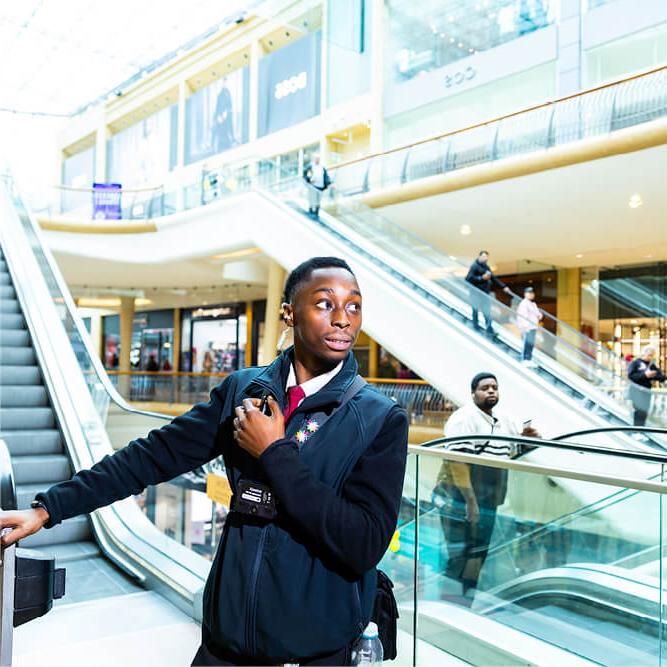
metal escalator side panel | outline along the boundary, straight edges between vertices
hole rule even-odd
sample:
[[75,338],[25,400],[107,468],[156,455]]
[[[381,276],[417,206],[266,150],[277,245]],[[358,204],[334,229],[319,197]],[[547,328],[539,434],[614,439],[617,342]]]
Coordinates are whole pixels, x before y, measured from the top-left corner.
[[[89,467],[105,455],[113,452],[102,420],[93,399],[68,334],[61,322],[64,318],[69,327],[78,316],[60,298],[54,298],[48,289],[54,288],[53,274],[44,275],[43,271],[54,270],[50,262],[47,268],[45,258],[48,251],[42,246],[40,235],[32,221],[13,209],[12,201],[0,187],[0,212],[6,220],[0,230],[0,238],[27,326],[33,340],[35,357],[53,406],[56,420],[75,470]],[[134,502],[129,501],[101,510],[93,515],[93,528],[103,550],[109,558],[138,579],[148,581],[173,596],[172,600],[192,614],[209,569],[209,563],[186,548],[167,538],[152,525]],[[79,346],[76,353],[86,352]]]

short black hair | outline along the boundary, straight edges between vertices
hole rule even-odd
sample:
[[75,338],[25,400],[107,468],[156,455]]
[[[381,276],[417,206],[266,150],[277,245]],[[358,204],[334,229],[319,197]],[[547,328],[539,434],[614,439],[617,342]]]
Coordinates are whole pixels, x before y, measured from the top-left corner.
[[356,276],[346,261],[337,257],[330,256],[326,257],[313,257],[303,262],[291,271],[286,281],[283,294],[283,303],[291,303],[300,285],[310,279],[311,275],[314,270],[328,268],[340,268],[349,272],[356,280]]
[[475,392],[480,382],[486,379],[494,379],[497,383],[497,378],[493,373],[487,372],[480,372],[473,377],[471,381],[471,392]]
[[486,254],[489,255],[489,252],[486,250],[480,250],[478,254],[478,256],[482,254]]

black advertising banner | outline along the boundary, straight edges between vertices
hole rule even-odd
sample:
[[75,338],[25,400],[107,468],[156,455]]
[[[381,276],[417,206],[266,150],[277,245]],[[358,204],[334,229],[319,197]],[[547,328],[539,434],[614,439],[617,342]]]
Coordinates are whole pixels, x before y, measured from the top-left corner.
[[259,103],[258,136],[262,136],[293,125],[319,114],[320,106],[321,31],[308,34],[293,43],[261,58],[259,65]]
[[248,108],[249,84],[248,67],[243,67],[210,84],[189,96],[186,101],[186,122],[185,163],[188,164],[222,152],[248,141]]

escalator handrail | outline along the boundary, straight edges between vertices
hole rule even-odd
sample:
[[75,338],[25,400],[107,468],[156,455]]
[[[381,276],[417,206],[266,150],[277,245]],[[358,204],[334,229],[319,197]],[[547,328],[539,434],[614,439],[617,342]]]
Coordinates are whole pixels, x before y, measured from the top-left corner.
[[[518,435],[488,434],[472,434],[457,436],[443,437],[428,441],[418,446],[422,448],[445,448],[450,444],[480,440],[506,442],[534,447],[543,447],[623,458],[638,460],[642,462],[661,463],[667,463],[667,453],[663,454],[620,449],[595,445],[589,445],[558,439],[550,440]],[[475,456],[484,457],[485,461],[490,459],[494,460],[498,457],[490,457],[484,454],[476,454]],[[615,431],[612,427],[606,430]],[[667,433],[664,429],[659,432]]]
[[[575,345],[561,336],[553,334],[562,344],[579,354],[585,354],[583,349],[598,349],[606,355],[611,357],[611,353],[600,348],[600,344],[543,309],[538,307],[543,319],[552,321],[557,329],[565,330],[572,335],[584,341],[581,348]],[[445,261],[450,264],[455,264],[463,271],[468,271],[469,265],[457,260],[453,260],[443,252],[415,234],[411,231],[396,224],[384,217],[383,224],[400,230],[400,233],[411,237],[415,242],[428,247],[431,252],[442,256]],[[602,365],[590,357],[590,362],[600,366],[603,371],[618,376],[612,369]],[[514,317],[520,317],[511,306],[506,306],[512,313]],[[520,301],[522,297],[511,291],[512,298]],[[503,302],[493,299],[500,306],[504,306]],[[360,208],[363,204],[355,202]],[[542,330],[551,333],[547,329]]]
[[0,508],[4,511],[17,509],[17,499],[14,474],[9,450],[5,441],[0,438]]
[[603,433],[619,432],[624,433],[631,432],[660,434],[667,437],[667,429],[658,427],[629,426],[620,426],[598,427],[569,432],[553,437],[552,440],[557,441],[567,440],[576,437],[586,435],[593,435]]

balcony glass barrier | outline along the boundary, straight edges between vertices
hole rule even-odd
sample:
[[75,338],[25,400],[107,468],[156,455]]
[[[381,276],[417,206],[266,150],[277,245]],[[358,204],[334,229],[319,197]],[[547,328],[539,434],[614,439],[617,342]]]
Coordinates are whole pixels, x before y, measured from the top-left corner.
[[[144,403],[178,404],[184,409],[198,402],[207,401],[211,390],[224,378],[225,374],[201,373],[133,371],[127,372],[108,370],[107,374],[116,388],[127,401]],[[442,430],[446,420],[456,406],[439,391],[423,380],[411,380],[376,378],[366,378],[379,392],[395,401],[405,409],[409,416],[411,424]]]
[[169,196],[165,195],[163,186],[151,188],[132,189],[112,186],[114,184],[99,184],[99,187],[89,188],[77,188],[63,185],[57,186],[44,205],[38,207],[40,215],[51,217],[62,217],[66,219],[119,220],[146,220],[165,215],[172,211],[173,202]]
[[667,115],[667,67],[653,72],[564,99],[559,100],[463,130],[454,132],[368,158],[364,158],[332,168],[337,189],[340,193],[349,195],[402,185],[425,177],[448,173],[463,168],[512,156],[540,151],[584,139],[608,134],[621,129],[663,118]]
[[[516,664],[540,654],[543,664],[577,664],[578,659],[609,665],[659,665],[663,659],[665,628],[662,556],[665,541],[664,496],[664,455],[650,462],[635,459],[632,465],[612,456],[600,457],[582,477],[576,445],[564,450],[551,449],[549,461],[558,460],[558,469],[540,465],[542,447],[516,460],[478,453],[489,441],[465,437],[466,442],[436,441],[429,447],[411,447],[398,528],[380,567],[393,578],[401,611],[400,628],[417,640],[413,664],[420,664],[420,650],[436,648],[472,664]],[[630,479],[614,479],[610,470],[625,470]],[[505,443],[515,452],[524,442],[506,439]],[[636,480],[628,467],[637,464]],[[444,448],[457,445],[459,452]]]
[[[10,179],[6,177],[1,183],[3,190],[0,196],[8,196],[18,214],[21,226],[26,235],[70,342],[98,413],[103,421],[109,441],[115,449],[125,446],[132,440],[146,435],[151,429],[163,426],[171,417],[132,409],[127,406],[113,387],[93,350],[87,333],[56,264],[48,250],[42,242],[40,230],[29,214]],[[147,516],[164,535],[165,540],[174,539],[209,559],[214,550],[226,509],[213,503],[205,494],[206,475],[210,472],[223,473],[221,462],[215,461],[204,468],[167,483],[149,488],[136,500]],[[93,458],[97,458],[96,449],[97,433],[92,433],[86,423],[81,427],[87,438],[87,447]]]

